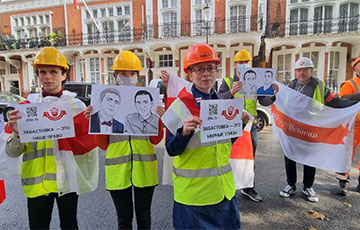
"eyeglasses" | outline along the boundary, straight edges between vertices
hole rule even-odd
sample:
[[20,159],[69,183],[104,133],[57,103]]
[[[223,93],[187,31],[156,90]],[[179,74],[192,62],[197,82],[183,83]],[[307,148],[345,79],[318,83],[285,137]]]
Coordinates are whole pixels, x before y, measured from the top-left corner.
[[206,67],[196,67],[191,69],[191,72],[194,72],[199,75],[204,74],[204,73],[206,69],[208,73],[216,73],[218,69],[217,66],[208,66]]

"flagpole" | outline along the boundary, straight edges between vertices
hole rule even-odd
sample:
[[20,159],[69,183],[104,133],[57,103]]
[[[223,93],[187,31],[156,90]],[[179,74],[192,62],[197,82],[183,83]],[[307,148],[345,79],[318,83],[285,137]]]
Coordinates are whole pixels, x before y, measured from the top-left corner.
[[98,30],[100,31],[100,28],[93,15],[92,10],[91,12],[87,5],[85,0],[82,0],[82,1],[90,15],[92,20],[93,20],[94,23]]
[[66,43],[68,46],[68,26],[67,11],[66,0],[63,0],[64,7],[64,11],[65,27],[65,33]]

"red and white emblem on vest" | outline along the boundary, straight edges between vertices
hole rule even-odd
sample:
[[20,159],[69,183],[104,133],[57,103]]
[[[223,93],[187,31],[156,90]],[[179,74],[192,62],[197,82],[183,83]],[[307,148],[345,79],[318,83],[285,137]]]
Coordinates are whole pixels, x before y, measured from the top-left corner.
[[65,110],[61,110],[59,113],[59,109],[55,107],[54,107],[50,109],[50,113],[48,112],[44,112],[43,116],[47,117],[50,120],[55,121],[60,120],[65,114],[66,116],[66,112]]
[[233,106],[230,106],[226,109],[228,110],[223,110],[221,114],[222,115],[228,120],[232,120],[239,114],[239,110],[234,108]]

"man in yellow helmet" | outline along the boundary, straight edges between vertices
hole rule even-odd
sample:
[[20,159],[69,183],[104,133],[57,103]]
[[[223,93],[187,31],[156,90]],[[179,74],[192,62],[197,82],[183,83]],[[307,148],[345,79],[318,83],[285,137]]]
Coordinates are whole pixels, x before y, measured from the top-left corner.
[[[223,81],[219,89],[219,95],[224,99],[243,97],[239,92],[243,87],[243,84],[240,80],[238,71],[234,75],[234,76],[223,79]],[[275,96],[245,96],[245,98],[244,109],[256,118],[257,114],[257,99],[262,106],[268,106],[272,104],[275,100]],[[251,68],[252,64],[252,56],[247,50],[243,49],[238,51],[234,57],[234,68],[237,70],[240,68]],[[247,196],[252,200],[256,202],[262,201],[262,197],[254,190],[255,185],[251,188],[245,188],[241,190],[241,193]],[[257,144],[257,140],[256,119],[251,129],[251,135],[253,148],[254,160],[255,158],[255,153]],[[272,84],[275,95],[278,91],[278,84]],[[232,138],[232,142],[235,142],[236,138]]]
[[18,110],[15,110],[10,113],[8,124],[8,128],[12,130],[12,136],[10,136],[6,144],[6,153],[11,157],[17,157],[23,154],[22,173],[22,185],[27,201],[29,221],[29,225],[30,229],[49,229],[51,220],[54,201],[56,198],[60,220],[60,225],[61,229],[78,229],[77,214],[78,195],[84,193],[92,191],[97,188],[98,176],[98,153],[94,136],[88,135],[89,123],[84,116],[85,104],[75,97],[76,94],[63,90],[63,83],[66,81],[69,67],[65,57],[60,51],[53,47],[43,47],[35,57],[33,64],[42,86],[42,91],[38,94],[30,94],[26,103],[36,103],[56,101],[63,101],[71,104],[73,114],[76,137],[70,138],[24,143],[20,143],[17,122],[21,117]]

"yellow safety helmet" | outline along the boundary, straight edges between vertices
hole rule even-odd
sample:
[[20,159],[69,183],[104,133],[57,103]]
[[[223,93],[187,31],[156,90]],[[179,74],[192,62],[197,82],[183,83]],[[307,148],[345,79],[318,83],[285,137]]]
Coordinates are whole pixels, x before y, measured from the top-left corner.
[[113,70],[123,70],[136,71],[140,71],[144,68],[142,68],[140,59],[132,52],[130,51],[123,51],[119,53],[115,59],[113,64],[111,68]]
[[33,63],[31,64],[35,67],[37,67],[39,65],[50,65],[62,67],[66,69],[69,69],[65,55],[57,49],[53,47],[43,47],[35,57],[35,59]]
[[245,61],[250,61],[252,60],[252,56],[251,55],[246,49],[241,49],[243,50],[239,50],[235,55],[234,58],[234,62]]

